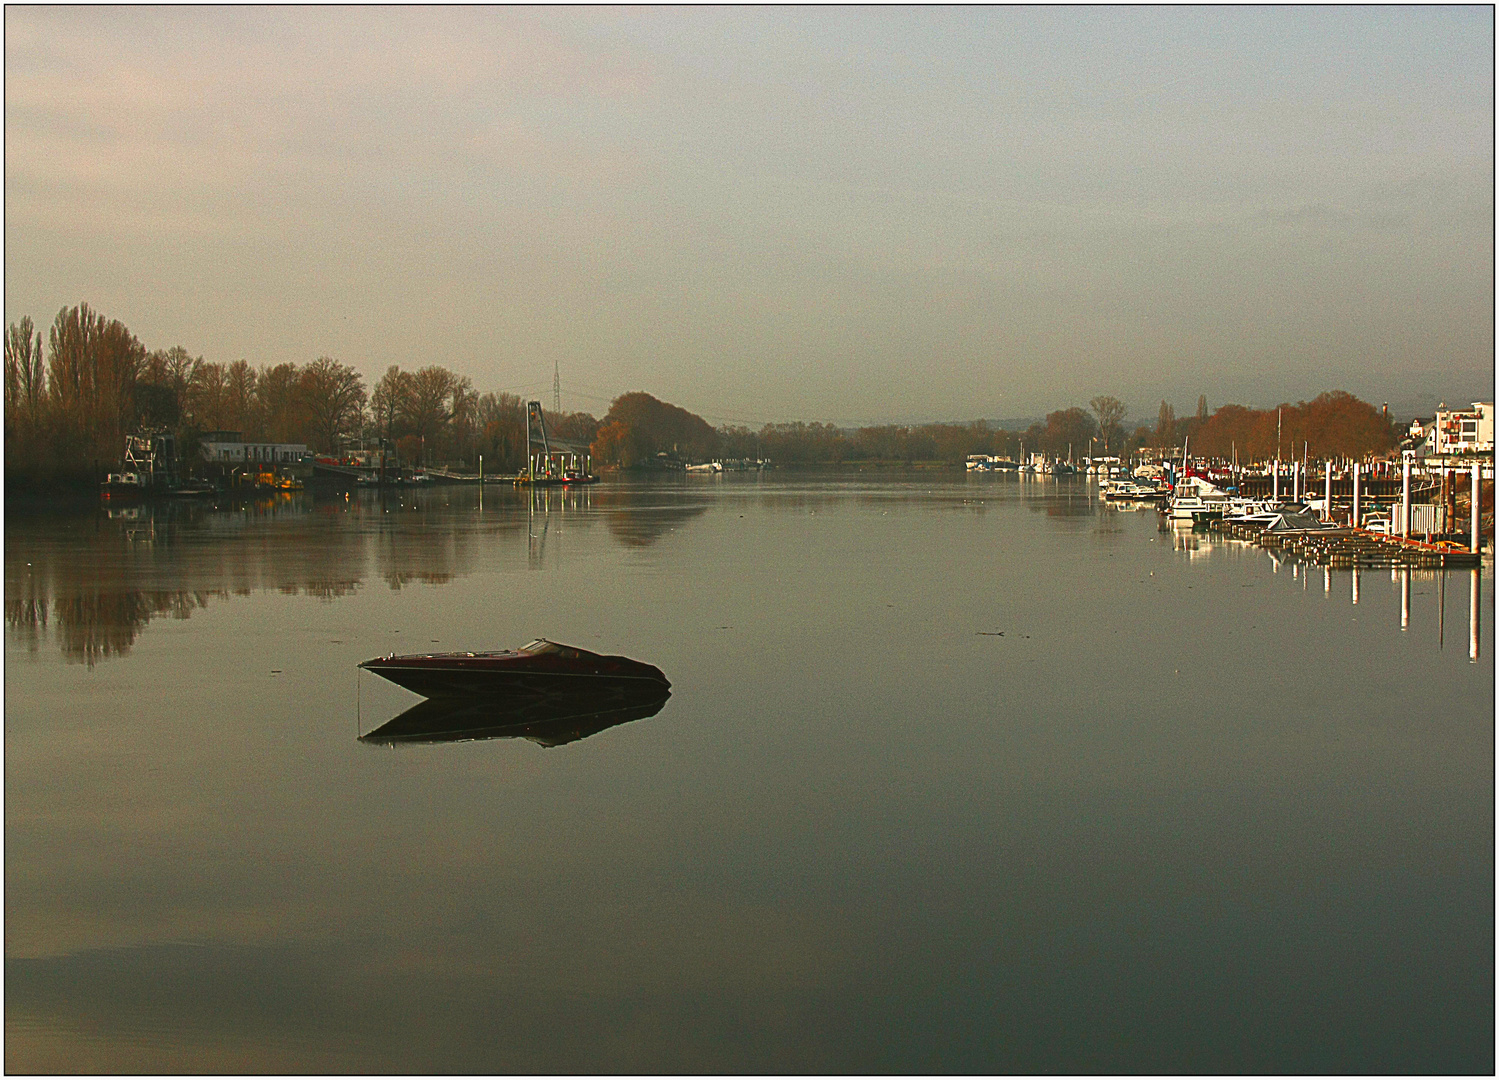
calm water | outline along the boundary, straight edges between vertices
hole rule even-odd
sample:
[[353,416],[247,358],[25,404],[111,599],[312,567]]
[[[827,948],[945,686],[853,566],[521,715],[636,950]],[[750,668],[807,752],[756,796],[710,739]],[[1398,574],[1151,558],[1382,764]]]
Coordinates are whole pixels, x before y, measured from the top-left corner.
[[[1155,515],[1101,509],[1090,486],[947,474],[824,480],[772,474],[601,486],[536,502],[509,491],[452,488],[383,501],[371,493],[125,520],[94,514],[6,519],[5,1064],[8,1070],[937,1071],[1492,1071],[1494,1067],[1493,577],[1303,570],[1252,547],[1161,531]],[[661,712],[558,747],[517,739],[384,747],[356,740],[418,699],[354,667],[383,652],[512,647],[538,636],[656,663],[675,685]]]

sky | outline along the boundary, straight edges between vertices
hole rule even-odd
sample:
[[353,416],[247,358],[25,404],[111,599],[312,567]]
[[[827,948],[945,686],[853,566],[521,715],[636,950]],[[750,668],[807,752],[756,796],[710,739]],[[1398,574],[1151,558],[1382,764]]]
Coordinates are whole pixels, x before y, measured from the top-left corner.
[[1168,399],[1180,414],[1232,402],[1263,407],[1339,388],[1406,413],[1494,394],[1494,22],[1490,7],[947,8],[5,7],[5,318],[48,325],[60,308],[81,302],[125,323],[150,349],[180,345],[210,361],[271,364],[333,356],[374,379],[389,366],[443,365],[490,389],[550,399],[555,364],[565,409],[603,414],[614,395],[641,389],[721,423],[817,420],[846,424],[1034,416],[1112,393],[1144,420]]

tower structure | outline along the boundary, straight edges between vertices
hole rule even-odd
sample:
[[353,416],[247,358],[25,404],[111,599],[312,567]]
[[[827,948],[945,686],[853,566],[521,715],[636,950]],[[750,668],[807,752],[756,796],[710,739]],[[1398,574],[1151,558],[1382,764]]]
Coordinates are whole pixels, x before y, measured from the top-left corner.
[[560,416],[561,412],[560,403],[560,360],[554,359],[553,409],[555,415]]

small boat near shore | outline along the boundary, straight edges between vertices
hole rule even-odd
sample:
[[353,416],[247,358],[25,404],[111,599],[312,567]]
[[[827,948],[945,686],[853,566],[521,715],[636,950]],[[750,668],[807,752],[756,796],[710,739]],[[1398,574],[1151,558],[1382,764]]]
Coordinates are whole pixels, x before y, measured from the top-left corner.
[[563,691],[611,692],[643,688],[669,689],[670,683],[659,668],[623,656],[599,654],[539,638],[516,650],[390,655],[365,661],[358,666],[425,697],[438,698],[536,694]]

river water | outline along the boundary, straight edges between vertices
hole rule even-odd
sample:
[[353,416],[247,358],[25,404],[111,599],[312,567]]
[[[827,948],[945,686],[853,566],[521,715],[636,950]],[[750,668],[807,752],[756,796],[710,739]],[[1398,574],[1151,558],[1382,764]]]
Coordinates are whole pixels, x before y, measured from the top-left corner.
[[[454,487],[398,497],[299,494],[266,504],[6,517],[5,1067],[13,1071],[1052,1071],[1491,1072],[1494,1067],[1494,595],[1491,574],[1309,571],[1243,544],[1163,530],[1155,514],[1103,508],[1092,484],[931,473],[805,476],[774,473],[603,484],[568,494]],[[674,684],[661,711],[558,746],[519,738],[385,746],[358,739],[418,699],[355,666],[382,653],[508,647],[542,637],[657,664]]]

